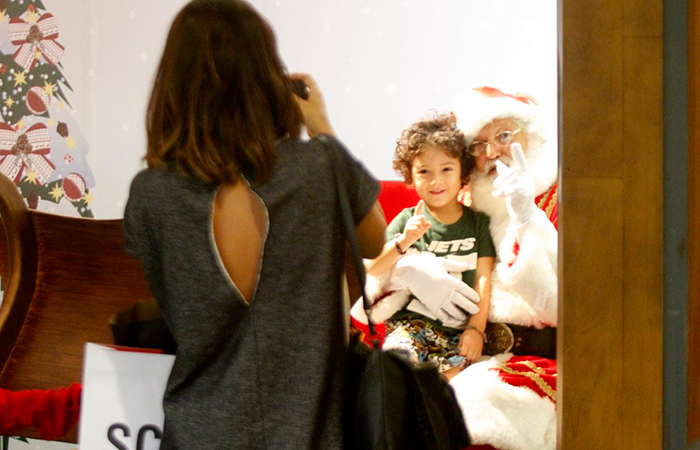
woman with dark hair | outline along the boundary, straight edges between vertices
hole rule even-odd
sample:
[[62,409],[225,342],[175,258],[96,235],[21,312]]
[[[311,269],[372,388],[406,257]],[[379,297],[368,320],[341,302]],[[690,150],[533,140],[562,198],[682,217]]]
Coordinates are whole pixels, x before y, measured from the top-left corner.
[[[124,222],[127,249],[140,260],[152,290],[177,343],[177,354],[164,398],[165,423],[161,449],[343,449],[342,419],[345,364],[344,314],[341,290],[343,235],[329,155],[319,140],[300,141],[300,128],[305,125],[310,136],[333,133],[319,89],[310,75],[288,75],[278,55],[274,34],[267,22],[243,0],[194,0],[177,15],[170,30],[149,103],[147,123],[148,145],[146,158],[149,168],[137,175],[132,184]],[[340,171],[350,200],[363,257],[375,257],[382,249],[385,220],[376,200],[380,184],[336,141]],[[292,80],[303,80],[308,88],[308,101],[293,95]]]

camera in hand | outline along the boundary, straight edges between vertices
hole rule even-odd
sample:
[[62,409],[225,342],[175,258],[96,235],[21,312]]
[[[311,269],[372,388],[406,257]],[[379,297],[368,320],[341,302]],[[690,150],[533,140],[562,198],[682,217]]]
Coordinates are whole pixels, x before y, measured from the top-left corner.
[[309,96],[309,90],[307,86],[302,79],[292,79],[291,81],[294,94],[304,100],[308,100]]

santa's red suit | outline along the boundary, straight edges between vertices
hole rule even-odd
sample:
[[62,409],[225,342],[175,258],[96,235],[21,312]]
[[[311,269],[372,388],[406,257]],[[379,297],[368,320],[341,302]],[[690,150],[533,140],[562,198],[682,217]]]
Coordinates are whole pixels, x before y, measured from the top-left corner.
[[[557,170],[558,164],[556,143],[549,140],[539,116],[539,107],[531,97],[488,87],[482,87],[468,91],[457,99],[454,109],[458,125],[464,132],[469,144],[475,139],[483,127],[496,119],[511,118],[527,133],[528,139],[525,154],[528,174],[534,184],[535,203],[538,207],[524,224],[514,225],[504,199],[493,195],[496,174],[474,173],[470,183],[472,206],[490,216],[490,229],[498,255],[492,279],[491,303],[489,321],[535,328],[557,327]],[[474,443],[491,445],[501,450],[547,450],[556,448],[556,361],[534,355],[516,356],[506,353],[472,365],[453,378],[451,384],[460,402]]]
[[[531,334],[541,333],[554,338],[557,321],[557,145],[549,140],[540,120],[537,105],[528,95],[509,94],[491,87],[482,87],[470,91],[458,98],[453,111],[469,145],[484,126],[496,119],[513,118],[528,138],[523,164],[527,167],[519,176],[534,185],[533,206],[525,222],[512,220],[505,198],[494,196],[496,174],[474,172],[470,184],[470,195],[473,207],[490,216],[490,230],[498,254],[492,281],[489,322],[508,324],[508,329],[533,330]],[[554,450],[556,446],[556,361],[537,354],[525,354],[516,335],[507,349],[519,355],[508,352],[492,357],[485,357],[465,369],[450,381],[460,403],[473,442],[502,450]],[[377,278],[368,277],[367,292],[373,303],[372,316],[375,322],[380,324],[408,302],[410,294],[398,280],[392,270]],[[362,330],[366,328],[366,316],[359,300],[352,309],[353,324]],[[554,345],[553,341],[548,352],[552,356]],[[504,160],[509,166],[513,167],[513,160]]]

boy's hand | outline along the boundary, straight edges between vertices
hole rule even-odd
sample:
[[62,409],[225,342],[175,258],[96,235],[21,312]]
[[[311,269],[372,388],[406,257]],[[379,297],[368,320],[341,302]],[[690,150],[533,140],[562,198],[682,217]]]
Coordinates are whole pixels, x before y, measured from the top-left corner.
[[471,363],[476,362],[481,357],[484,343],[482,335],[480,334],[478,330],[468,329],[461,334],[459,345],[460,349],[460,355],[464,356]]
[[407,222],[404,228],[403,236],[399,237],[399,244],[404,251],[408,248],[425,234],[427,230],[431,227],[431,223],[427,220],[423,214],[424,206],[424,201],[420,200],[417,205],[413,215]]

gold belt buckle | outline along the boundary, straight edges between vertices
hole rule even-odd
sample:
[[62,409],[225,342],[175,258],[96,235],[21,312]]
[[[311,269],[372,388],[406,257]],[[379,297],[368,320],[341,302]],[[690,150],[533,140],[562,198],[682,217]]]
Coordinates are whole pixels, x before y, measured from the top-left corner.
[[515,340],[512,330],[505,323],[489,322],[486,328],[485,333],[487,337],[484,354],[491,355],[495,355],[501,353],[507,353],[513,348]]

